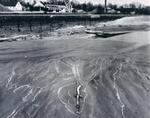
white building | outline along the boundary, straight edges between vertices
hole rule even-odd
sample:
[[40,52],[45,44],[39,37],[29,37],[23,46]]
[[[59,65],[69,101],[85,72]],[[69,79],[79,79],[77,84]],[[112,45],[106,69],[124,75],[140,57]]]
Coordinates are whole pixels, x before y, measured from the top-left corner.
[[34,6],[35,7],[42,7],[40,8],[45,7],[41,2],[36,2]]
[[13,11],[22,11],[23,9],[23,7],[20,2],[16,2],[18,3],[14,6],[6,6],[7,8]]
[[67,10],[66,6],[62,5],[55,5],[47,4],[44,6],[47,6],[45,7],[49,9],[47,10],[54,12],[59,11],[57,12],[65,13]]
[[107,13],[114,14],[116,13],[116,10],[109,7],[107,9]]
[[32,4],[35,2],[33,1],[38,2],[48,2],[48,0],[24,0],[24,2]]

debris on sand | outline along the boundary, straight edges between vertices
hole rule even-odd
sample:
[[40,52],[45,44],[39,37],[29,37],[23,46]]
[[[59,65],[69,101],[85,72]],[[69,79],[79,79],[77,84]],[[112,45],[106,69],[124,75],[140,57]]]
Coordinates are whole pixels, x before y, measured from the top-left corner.
[[19,36],[8,37],[0,38],[0,42],[9,42],[22,40],[26,40],[26,39],[28,35],[17,35]]

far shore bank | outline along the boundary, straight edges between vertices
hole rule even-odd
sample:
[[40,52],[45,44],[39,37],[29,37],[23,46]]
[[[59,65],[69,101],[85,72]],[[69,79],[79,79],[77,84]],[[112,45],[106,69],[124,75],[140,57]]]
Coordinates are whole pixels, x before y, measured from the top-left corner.
[[23,34],[30,33],[40,33],[46,31],[52,31],[56,29],[58,29],[62,27],[69,26],[81,25],[85,26],[90,25],[90,26],[100,22],[103,22],[117,19],[128,16],[130,15],[114,14],[115,15],[109,14],[96,14],[78,13],[47,13],[47,14],[36,12],[31,13],[25,12],[21,13],[5,12],[0,12],[0,30],[1,32],[0,37],[7,37],[8,34],[14,34],[19,33]]
[[19,22],[23,21],[26,22],[35,21],[48,22],[53,20],[60,21],[60,20],[67,21],[78,21],[89,20],[94,21],[98,20],[102,21],[107,20],[113,20],[124,17],[128,16],[132,16],[134,15],[118,14],[96,14],[80,13],[40,13],[36,12],[30,13],[26,12],[28,13],[21,12],[21,13],[3,12],[0,12],[0,22],[7,22],[5,23],[14,22]]

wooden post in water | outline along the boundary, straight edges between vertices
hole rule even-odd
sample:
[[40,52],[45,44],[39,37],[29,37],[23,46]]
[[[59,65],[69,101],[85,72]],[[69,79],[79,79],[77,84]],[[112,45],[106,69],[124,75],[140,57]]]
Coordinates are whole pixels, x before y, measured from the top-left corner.
[[2,28],[3,24],[3,20],[1,18],[0,20],[0,28]]
[[51,33],[52,30],[52,22],[50,20],[49,25],[49,29]]
[[32,23],[30,19],[29,23],[29,27],[31,32],[32,32]]
[[42,22],[40,20],[40,29],[39,31],[40,39],[44,38],[42,36]]
[[20,21],[18,19],[17,26],[18,32],[20,32],[21,31],[20,26]]

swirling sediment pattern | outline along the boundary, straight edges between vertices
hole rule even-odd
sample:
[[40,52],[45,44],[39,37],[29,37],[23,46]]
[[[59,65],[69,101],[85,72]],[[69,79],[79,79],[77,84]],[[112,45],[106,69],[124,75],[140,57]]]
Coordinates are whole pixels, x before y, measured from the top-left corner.
[[106,39],[96,38],[90,35],[88,38],[83,38],[85,34],[80,34],[82,38],[76,37],[74,39],[66,40],[64,39],[53,41],[45,39],[45,40],[30,41],[12,42],[11,43],[7,42],[0,44],[0,118],[150,118],[150,64],[149,53],[150,49],[149,40],[149,31],[138,31],[131,33]]

